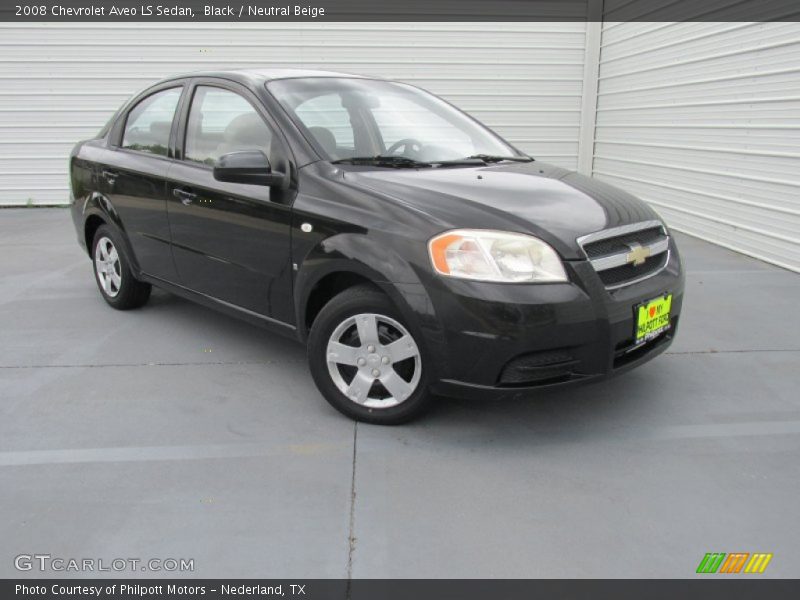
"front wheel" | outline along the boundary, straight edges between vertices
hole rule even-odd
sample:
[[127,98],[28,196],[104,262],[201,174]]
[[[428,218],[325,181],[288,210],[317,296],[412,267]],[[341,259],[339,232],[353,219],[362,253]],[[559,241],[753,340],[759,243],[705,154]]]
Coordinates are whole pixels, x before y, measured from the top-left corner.
[[385,295],[370,287],[360,286],[347,290],[334,298],[322,309],[312,325],[308,346],[309,362],[313,378],[326,400],[339,411],[355,420],[388,425],[406,422],[420,415],[430,402],[428,373],[424,365],[422,347],[389,299]]

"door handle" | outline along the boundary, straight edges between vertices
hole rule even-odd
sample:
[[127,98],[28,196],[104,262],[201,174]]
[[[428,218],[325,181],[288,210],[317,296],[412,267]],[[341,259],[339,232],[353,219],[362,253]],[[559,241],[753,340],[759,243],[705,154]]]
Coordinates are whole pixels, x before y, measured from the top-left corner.
[[106,180],[109,184],[113,185],[118,177],[118,173],[111,171],[107,170],[103,170],[102,175]]
[[184,189],[179,188],[175,188],[172,195],[179,199],[183,205],[188,205],[192,203],[196,199],[197,195]]

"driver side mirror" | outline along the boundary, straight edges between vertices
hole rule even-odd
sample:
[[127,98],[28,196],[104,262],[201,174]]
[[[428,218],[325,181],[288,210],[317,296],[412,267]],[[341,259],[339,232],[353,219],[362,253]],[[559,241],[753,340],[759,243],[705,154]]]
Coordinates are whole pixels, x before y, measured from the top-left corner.
[[267,156],[260,150],[231,152],[218,157],[213,170],[213,175],[215,179],[222,182],[269,186],[277,186],[283,183],[286,174],[272,170]]

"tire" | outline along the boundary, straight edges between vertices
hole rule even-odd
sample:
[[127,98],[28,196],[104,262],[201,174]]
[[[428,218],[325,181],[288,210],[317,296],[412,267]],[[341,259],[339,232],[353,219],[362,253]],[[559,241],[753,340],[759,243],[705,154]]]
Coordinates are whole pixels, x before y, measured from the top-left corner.
[[327,401],[340,412],[353,419],[374,424],[393,425],[407,422],[421,415],[430,404],[430,369],[425,367],[424,352],[419,335],[414,333],[415,328],[409,327],[387,296],[370,286],[356,286],[341,293],[327,303],[313,322],[308,341],[308,358],[312,376],[318,388]]
[[140,307],[148,301],[151,291],[151,285],[135,279],[131,270],[129,259],[117,233],[107,225],[101,225],[97,230],[93,239],[91,256],[97,285],[104,300],[112,307],[119,310],[127,310]]

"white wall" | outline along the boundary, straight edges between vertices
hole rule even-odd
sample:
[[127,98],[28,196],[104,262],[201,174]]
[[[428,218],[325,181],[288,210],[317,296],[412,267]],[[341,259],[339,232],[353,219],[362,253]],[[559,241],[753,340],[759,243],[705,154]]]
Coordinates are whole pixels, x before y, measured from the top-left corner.
[[67,156],[75,141],[93,135],[128,96],[166,75],[200,69],[263,65],[333,69],[400,79],[430,89],[462,107],[541,160],[576,169],[580,155],[582,170],[632,191],[653,204],[674,228],[800,272],[800,23],[628,23],[524,23],[444,23],[124,24],[0,24],[0,205],[61,204],[67,202]]
[[674,228],[800,272],[800,23],[606,23],[603,28],[599,71],[593,172],[596,177],[625,188],[651,203]]
[[60,204],[68,202],[67,157],[75,141],[94,135],[128,96],[165,76],[198,69],[258,66],[311,67],[394,78],[425,87],[466,110],[533,155],[573,169],[577,163],[584,53],[585,23],[376,23],[188,24],[1,24],[0,29],[0,205],[31,204]]

